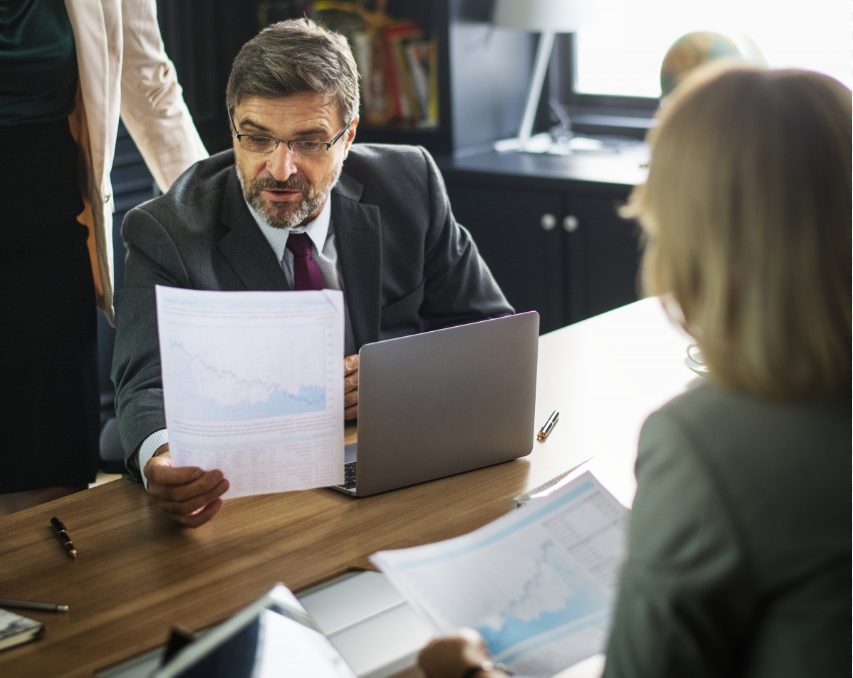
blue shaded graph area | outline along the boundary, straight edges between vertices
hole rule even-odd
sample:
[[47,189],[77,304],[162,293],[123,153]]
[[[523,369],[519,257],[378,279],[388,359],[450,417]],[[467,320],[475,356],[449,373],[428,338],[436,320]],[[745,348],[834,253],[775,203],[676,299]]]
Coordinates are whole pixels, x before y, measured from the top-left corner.
[[534,574],[527,580],[518,596],[505,602],[488,623],[480,625],[477,629],[482,635],[491,652],[495,654],[535,637],[599,612],[605,602],[600,594],[579,576],[577,571],[568,566],[554,543],[549,540],[544,542],[536,562]]
[[326,409],[326,391],[324,385],[310,384],[300,384],[296,390],[288,390],[275,381],[258,378],[244,378],[232,370],[219,367],[208,362],[200,356],[192,353],[179,341],[171,341],[169,347],[180,366],[180,377],[174,390],[177,396],[176,403],[182,417],[211,421],[259,419],[321,411]]
[[278,416],[299,414],[325,410],[325,389],[321,387],[302,385],[296,394],[285,392],[276,385],[271,388],[267,399],[259,401],[252,401],[244,398],[234,403],[222,403],[213,398],[201,397],[196,396],[184,410],[184,415],[203,420],[245,420],[267,418]]

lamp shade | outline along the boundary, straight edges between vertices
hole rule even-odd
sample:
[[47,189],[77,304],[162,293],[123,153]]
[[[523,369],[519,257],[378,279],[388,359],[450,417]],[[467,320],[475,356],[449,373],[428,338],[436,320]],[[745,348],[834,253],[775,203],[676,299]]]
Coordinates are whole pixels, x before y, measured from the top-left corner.
[[530,31],[573,32],[590,22],[591,8],[596,0],[496,0],[493,13],[492,24],[498,27]]

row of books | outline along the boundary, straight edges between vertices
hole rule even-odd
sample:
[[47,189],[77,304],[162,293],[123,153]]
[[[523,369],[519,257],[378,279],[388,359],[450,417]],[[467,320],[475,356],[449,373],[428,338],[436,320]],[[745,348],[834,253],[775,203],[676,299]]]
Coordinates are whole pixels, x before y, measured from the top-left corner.
[[361,76],[362,122],[379,126],[398,121],[425,127],[437,125],[439,116],[438,95],[438,71],[436,42],[417,22],[409,20],[392,20],[384,17],[379,20],[366,20],[361,14],[340,9],[346,3],[314,2],[311,17],[328,28],[344,35],[350,43]]

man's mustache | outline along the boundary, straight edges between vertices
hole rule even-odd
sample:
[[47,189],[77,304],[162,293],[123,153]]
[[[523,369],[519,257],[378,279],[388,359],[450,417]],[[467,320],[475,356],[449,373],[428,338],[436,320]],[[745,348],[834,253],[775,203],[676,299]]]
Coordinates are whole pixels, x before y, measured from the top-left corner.
[[291,177],[285,181],[280,181],[276,180],[271,177],[258,178],[253,184],[254,191],[269,190],[297,190],[305,192],[311,187],[308,183],[296,177]]

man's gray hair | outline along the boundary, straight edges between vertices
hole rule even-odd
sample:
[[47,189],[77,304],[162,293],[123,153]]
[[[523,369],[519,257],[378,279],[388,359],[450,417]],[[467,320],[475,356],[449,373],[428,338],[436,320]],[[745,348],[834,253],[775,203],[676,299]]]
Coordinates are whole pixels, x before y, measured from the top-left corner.
[[241,48],[233,63],[226,90],[226,104],[229,116],[233,117],[235,107],[246,97],[277,98],[312,92],[327,95],[336,102],[344,124],[358,116],[359,104],[358,72],[350,46],[343,36],[319,26],[309,19],[294,19],[275,23],[265,28]]

